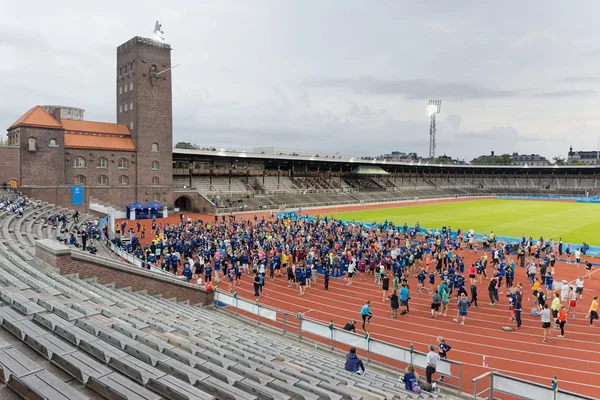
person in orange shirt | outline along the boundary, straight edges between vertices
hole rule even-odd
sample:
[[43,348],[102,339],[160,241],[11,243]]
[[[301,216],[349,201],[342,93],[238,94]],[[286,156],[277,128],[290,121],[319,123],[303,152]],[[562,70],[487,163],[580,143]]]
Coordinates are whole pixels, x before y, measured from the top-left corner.
[[593,326],[593,323],[594,319],[598,319],[598,315],[597,311],[598,305],[598,296],[595,296],[592,301],[589,309],[588,314],[586,317],[586,320],[589,316],[590,322],[590,326]]
[[565,306],[561,304],[559,311],[557,321],[556,321],[561,331],[560,335],[556,336],[559,338],[564,338],[564,327],[565,325],[567,320],[565,310]]

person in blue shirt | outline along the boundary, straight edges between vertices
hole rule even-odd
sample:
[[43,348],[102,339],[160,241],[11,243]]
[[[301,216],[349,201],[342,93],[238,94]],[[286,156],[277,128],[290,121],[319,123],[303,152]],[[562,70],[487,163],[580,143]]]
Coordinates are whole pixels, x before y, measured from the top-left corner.
[[361,375],[365,373],[365,368],[363,362],[358,357],[356,353],[356,347],[351,347],[347,356],[346,354],[345,370],[351,372]]
[[206,264],[205,269],[205,282],[207,283],[212,282],[212,266],[211,268],[210,264]]
[[328,290],[330,275],[330,269],[327,267],[325,267],[324,270],[324,289],[327,290]]
[[304,288],[306,285],[307,275],[304,266],[299,269],[299,275],[297,272],[298,281],[299,279],[299,296],[303,296],[305,293]]
[[364,306],[362,308],[360,313],[362,321],[362,327],[363,331],[368,332],[365,328],[365,324],[368,323],[370,324],[370,321],[373,315],[370,309],[371,300],[368,300]]
[[470,306],[470,302],[467,298],[465,294],[463,293],[459,299],[457,303],[458,311],[457,318],[454,319],[454,322],[459,323],[459,319],[463,318],[460,322],[461,325],[464,325],[466,317],[467,317],[467,311]]
[[419,376],[415,370],[413,364],[408,364],[406,370],[403,380],[405,385],[405,389],[410,392],[418,394],[423,390],[424,391],[430,392],[434,390],[436,386],[436,383],[430,384],[425,381],[420,381]]
[[426,274],[425,270],[421,269],[418,273],[417,275],[418,285],[418,293],[421,294],[424,286],[424,282],[426,278]]
[[429,285],[428,292],[430,295],[433,291],[433,288],[435,284],[435,272],[432,270],[429,274]]
[[188,262],[185,262],[184,264],[184,268],[182,272],[182,275],[186,277],[187,282],[189,283],[191,282],[192,274],[192,270],[191,270]]
[[409,290],[406,284],[402,284],[399,294],[400,303],[401,315],[406,315],[409,311]]

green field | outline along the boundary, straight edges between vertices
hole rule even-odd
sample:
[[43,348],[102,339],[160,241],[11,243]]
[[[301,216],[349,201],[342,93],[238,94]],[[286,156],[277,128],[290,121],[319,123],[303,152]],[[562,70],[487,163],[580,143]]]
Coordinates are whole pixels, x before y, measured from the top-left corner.
[[422,228],[440,229],[443,225],[450,226],[455,231],[460,227],[463,231],[473,228],[477,234],[489,233],[493,230],[497,235],[520,238],[523,233],[536,239],[543,235],[545,240],[562,238],[565,243],[579,244],[584,241],[593,246],[600,246],[600,205],[583,203],[523,200],[491,200],[482,200],[451,202],[438,204],[424,204],[382,209],[339,213],[333,214],[334,218],[348,221],[375,222],[380,223],[387,220],[397,225],[407,224],[412,227],[418,221]]

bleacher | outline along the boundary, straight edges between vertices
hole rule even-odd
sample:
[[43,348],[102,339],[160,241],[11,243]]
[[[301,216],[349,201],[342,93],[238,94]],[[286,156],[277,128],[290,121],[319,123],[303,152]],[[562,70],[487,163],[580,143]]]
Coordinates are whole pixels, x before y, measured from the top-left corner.
[[[347,373],[343,368],[344,359],[340,354],[317,350],[296,341],[244,323],[229,313],[209,308],[195,307],[169,299],[98,283],[95,279],[83,280],[75,276],[63,276],[34,256],[33,246],[38,238],[55,238],[64,234],[59,228],[43,223],[58,210],[50,204],[26,208],[22,218],[4,211],[0,216],[0,398],[9,400],[18,397],[32,399],[189,399],[372,399],[413,398],[412,394],[405,391],[396,373],[373,366],[365,377]],[[67,228],[76,229],[76,222],[70,221]],[[437,392],[421,396],[444,397]],[[80,222],[92,216],[81,216]]]

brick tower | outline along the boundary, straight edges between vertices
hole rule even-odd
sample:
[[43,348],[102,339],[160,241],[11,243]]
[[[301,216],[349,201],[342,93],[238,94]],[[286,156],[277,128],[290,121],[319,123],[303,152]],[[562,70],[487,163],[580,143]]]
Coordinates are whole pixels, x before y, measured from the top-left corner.
[[128,125],[136,148],[136,158],[135,165],[137,177],[137,201],[145,203],[156,201],[172,207],[173,199],[172,170],[172,100],[171,47],[167,43],[140,37],[134,37],[117,48],[116,95],[117,122]]

